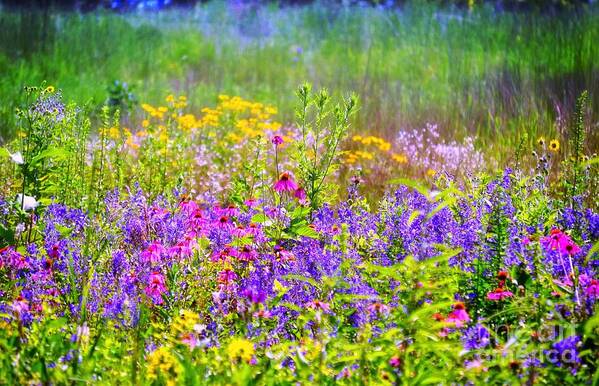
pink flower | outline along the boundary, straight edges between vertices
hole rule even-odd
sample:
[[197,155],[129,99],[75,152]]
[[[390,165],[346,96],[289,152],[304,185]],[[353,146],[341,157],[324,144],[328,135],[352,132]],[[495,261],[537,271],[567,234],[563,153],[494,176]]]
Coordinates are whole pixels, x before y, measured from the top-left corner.
[[274,189],[278,192],[293,192],[298,189],[297,185],[293,180],[288,172],[285,172],[280,175],[279,179],[274,185]]
[[543,237],[540,241],[543,246],[548,250],[558,250],[564,241],[564,238],[567,237],[561,230],[555,228],[551,230],[551,231],[549,236]]
[[19,317],[20,317],[25,313],[29,311],[29,302],[21,296],[18,296],[16,300],[12,303],[11,308],[14,313]]
[[381,316],[385,317],[389,315],[390,309],[390,307],[381,303],[375,302],[366,309],[372,314],[377,316]]
[[446,322],[455,324],[456,327],[461,327],[466,322],[470,321],[470,318],[465,308],[465,303],[459,302],[453,305],[453,311],[449,313],[445,320]]
[[231,217],[235,217],[239,215],[239,210],[234,204],[230,204],[225,207],[221,208],[218,208],[220,214],[224,216]]
[[149,275],[148,284],[145,289],[145,292],[149,298],[150,297],[155,304],[161,304],[164,302],[162,296],[163,293],[168,292],[165,283],[165,278],[160,272],[156,271]]
[[252,208],[256,206],[257,204],[257,200],[254,198],[250,198],[246,200],[245,199],[244,203],[248,208]]
[[247,233],[255,237],[261,235],[262,233],[262,231],[259,224],[254,223],[250,223],[247,228]]
[[289,262],[294,261],[296,260],[295,255],[291,252],[286,250],[282,247],[278,245],[277,244],[274,248],[276,260],[279,262]]
[[279,135],[276,135],[272,137],[271,141],[276,147],[284,142],[283,138]]
[[494,291],[488,293],[487,295],[487,299],[492,300],[502,300],[505,298],[512,297],[513,293],[510,291],[508,291],[501,287],[497,287]]
[[312,301],[305,304],[305,307],[316,311],[321,310],[325,312],[329,312],[330,310],[330,306],[328,303],[317,300]]
[[253,317],[255,318],[264,319],[268,319],[272,317],[271,311],[270,313],[269,311],[262,309],[259,310],[253,313]]
[[148,262],[153,263],[151,264],[157,263],[161,261],[162,255],[167,253],[166,249],[157,241],[156,241],[148,246],[148,248],[141,253],[142,261],[147,263]]
[[567,238],[562,244],[560,250],[563,254],[567,254],[571,256],[578,254],[581,250],[580,247],[575,244],[571,239],[567,237]]
[[184,240],[179,242],[174,246],[169,248],[169,256],[176,258],[187,258],[192,256],[194,247],[196,247],[196,241],[191,237],[187,236]]
[[580,252],[580,247],[574,243],[572,239],[567,235],[558,229],[554,228],[551,231],[550,235],[545,237],[541,238],[540,242],[547,250],[554,251],[556,250],[563,254],[566,254],[571,256],[576,254]]
[[589,284],[585,291],[585,292],[589,297],[594,298],[599,298],[599,280],[593,279]]
[[216,227],[219,229],[223,230],[228,231],[234,228],[234,224],[231,222],[229,217],[225,215],[221,215],[223,216],[220,216],[216,223]]
[[300,202],[301,203],[305,202],[307,197],[305,190],[302,188],[300,187],[296,189],[294,193],[294,198],[298,199]]
[[198,204],[191,200],[185,199],[179,204],[179,206],[182,211],[188,214],[192,214],[199,209]]
[[233,248],[229,246],[225,246],[222,250],[218,252],[214,252],[211,257],[211,261],[213,262],[217,262],[221,261],[225,262],[230,260],[230,257],[236,257],[238,256],[238,252]]
[[238,258],[238,259],[242,261],[250,262],[256,260],[258,256],[258,253],[254,250],[253,250],[251,246],[247,245],[244,245],[239,253]]
[[199,341],[195,335],[190,333],[188,333],[181,336],[181,342],[186,345],[192,350],[199,345]]
[[401,365],[401,359],[397,356],[393,356],[389,361],[390,366],[395,368],[399,368]]
[[238,225],[233,231],[233,236],[238,237],[244,237],[248,232],[244,226],[242,225]]
[[218,276],[217,281],[222,287],[229,288],[235,281],[238,277],[236,273],[229,269],[224,269],[226,270],[221,271]]

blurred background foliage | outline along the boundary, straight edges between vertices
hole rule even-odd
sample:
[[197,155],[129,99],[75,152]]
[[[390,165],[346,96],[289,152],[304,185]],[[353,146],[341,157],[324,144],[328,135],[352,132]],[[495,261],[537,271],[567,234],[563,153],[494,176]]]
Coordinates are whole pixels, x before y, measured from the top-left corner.
[[[478,144],[500,159],[509,155],[524,141],[532,145],[540,135],[555,137],[566,133],[577,95],[588,89],[589,148],[597,148],[599,70],[599,13],[596,4],[589,2],[481,1],[463,2],[395,2],[373,6],[365,3],[313,2],[301,7],[287,5],[294,3],[216,2],[189,4],[187,8],[176,7],[177,1],[45,2],[48,8],[13,7],[7,1],[0,14],[0,143],[16,133],[14,109],[25,103],[22,87],[47,81],[63,92],[65,98],[86,106],[97,117],[104,103],[133,111],[121,117],[135,121],[136,101],[156,103],[169,91],[187,95],[192,109],[214,104],[218,94],[238,95],[278,106],[281,122],[293,122],[294,95],[291,91],[305,81],[340,92],[357,91],[362,102],[353,126],[357,132],[375,133],[391,139],[401,130],[437,123],[443,135],[449,138],[477,137]],[[531,11],[507,11],[513,4]],[[158,13],[147,9],[167,7]],[[93,12],[75,11],[93,8]]]

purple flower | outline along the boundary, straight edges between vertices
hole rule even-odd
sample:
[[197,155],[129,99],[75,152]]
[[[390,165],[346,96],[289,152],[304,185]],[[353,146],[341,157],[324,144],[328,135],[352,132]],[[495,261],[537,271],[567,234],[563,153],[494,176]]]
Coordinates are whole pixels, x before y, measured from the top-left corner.
[[462,334],[462,340],[465,350],[475,350],[484,348],[488,346],[490,342],[490,335],[488,330],[481,324],[476,325],[471,327],[464,330]]

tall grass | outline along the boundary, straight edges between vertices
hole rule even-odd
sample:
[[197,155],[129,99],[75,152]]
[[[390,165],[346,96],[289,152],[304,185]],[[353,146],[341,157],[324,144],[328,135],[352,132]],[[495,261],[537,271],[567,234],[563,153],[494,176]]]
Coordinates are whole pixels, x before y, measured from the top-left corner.
[[[47,81],[61,89],[66,97],[98,110],[107,97],[107,87],[114,79],[128,82],[139,99],[153,103],[160,101],[168,90],[185,93],[196,107],[213,104],[218,93],[236,94],[275,104],[279,108],[283,121],[293,121],[293,89],[304,81],[336,90],[355,90],[361,98],[361,109],[355,117],[358,131],[380,133],[390,138],[401,128],[420,126],[427,122],[437,122],[449,138],[476,133],[482,145],[497,155],[510,153],[521,140],[521,135],[526,132],[531,142],[540,134],[551,135],[565,128],[578,95],[584,88],[590,91],[591,122],[597,122],[599,107],[599,13],[596,7],[558,16],[536,14],[498,13],[484,7],[471,12],[410,5],[394,11],[371,8],[344,7],[336,8],[320,4],[302,7],[254,6],[235,6],[213,1],[190,10],[177,10],[154,13],[111,14],[41,13],[0,11],[0,133],[4,139],[15,132],[14,108],[22,101],[21,87]],[[591,146],[599,142],[596,134],[588,139]]]

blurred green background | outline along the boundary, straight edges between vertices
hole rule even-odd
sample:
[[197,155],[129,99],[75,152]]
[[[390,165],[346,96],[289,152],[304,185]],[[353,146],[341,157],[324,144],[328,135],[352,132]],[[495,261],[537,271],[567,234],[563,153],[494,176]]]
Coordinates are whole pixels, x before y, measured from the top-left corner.
[[508,156],[526,132],[531,143],[540,135],[556,136],[567,128],[577,95],[586,88],[590,93],[590,147],[596,146],[599,111],[599,7],[591,5],[554,12],[529,11],[501,12],[490,6],[456,7],[411,3],[395,8],[317,4],[291,6],[212,2],[186,9],[121,13],[2,9],[0,15],[0,134],[5,141],[16,132],[14,108],[25,103],[22,88],[27,85],[51,84],[62,91],[66,100],[82,104],[94,114],[111,96],[133,106],[128,124],[136,125],[134,101],[160,103],[169,92],[187,95],[196,114],[203,106],[215,104],[217,94],[224,93],[277,105],[282,122],[294,122],[295,88],[305,80],[339,94],[356,91],[362,100],[354,127],[355,132],[379,134],[391,139],[402,128],[421,127],[427,122],[438,123],[445,137],[458,138],[476,133],[478,144],[499,158]]

